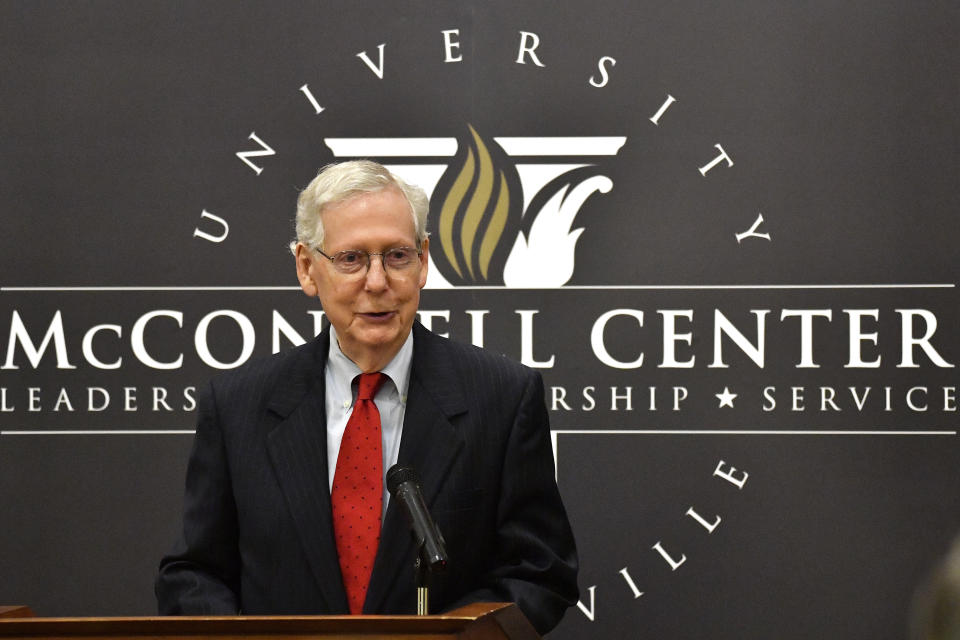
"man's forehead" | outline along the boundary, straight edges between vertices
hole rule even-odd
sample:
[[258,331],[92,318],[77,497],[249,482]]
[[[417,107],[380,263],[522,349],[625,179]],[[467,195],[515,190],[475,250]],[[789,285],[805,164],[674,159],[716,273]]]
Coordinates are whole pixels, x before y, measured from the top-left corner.
[[399,234],[415,236],[416,232],[412,211],[409,204],[401,191],[393,186],[373,192],[359,193],[337,203],[324,208],[320,214],[327,236],[335,229],[339,231],[362,232],[374,226],[382,230],[386,226],[393,226]]
[[325,221],[340,212],[347,211],[354,213],[362,212],[369,213],[377,212],[382,208],[398,209],[402,208],[404,212],[412,215],[412,210],[402,191],[398,188],[391,186],[374,191],[366,191],[355,193],[339,201],[326,204],[321,208],[320,215]]

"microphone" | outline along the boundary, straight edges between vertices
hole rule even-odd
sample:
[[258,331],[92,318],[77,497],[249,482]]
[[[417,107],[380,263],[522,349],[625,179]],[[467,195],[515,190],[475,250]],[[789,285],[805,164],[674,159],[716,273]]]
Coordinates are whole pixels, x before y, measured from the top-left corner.
[[424,502],[417,472],[412,467],[396,464],[386,473],[386,484],[391,496],[402,504],[420,551],[420,557],[431,571],[444,569],[448,560],[444,539],[432,518]]

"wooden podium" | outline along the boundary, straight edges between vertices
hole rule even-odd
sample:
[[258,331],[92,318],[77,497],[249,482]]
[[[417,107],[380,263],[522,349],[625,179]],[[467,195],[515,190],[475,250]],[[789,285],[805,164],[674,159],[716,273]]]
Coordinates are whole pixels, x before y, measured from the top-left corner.
[[516,605],[508,603],[475,603],[444,614],[424,616],[403,615],[399,616],[317,616],[97,617],[56,618],[34,617],[28,607],[0,607],[0,638],[48,639],[118,640],[127,638],[159,640],[186,639],[195,640],[236,638],[244,640],[291,639],[351,640],[357,638],[393,640],[429,639],[434,640],[536,640],[541,638]]

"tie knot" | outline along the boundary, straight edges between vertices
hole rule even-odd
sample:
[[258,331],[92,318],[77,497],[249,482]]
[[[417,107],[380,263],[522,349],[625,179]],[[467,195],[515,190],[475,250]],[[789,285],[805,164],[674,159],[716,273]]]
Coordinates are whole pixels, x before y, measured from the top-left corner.
[[378,372],[372,373],[364,373],[359,376],[357,400],[371,400],[375,395],[380,387],[383,383],[386,377],[384,373]]

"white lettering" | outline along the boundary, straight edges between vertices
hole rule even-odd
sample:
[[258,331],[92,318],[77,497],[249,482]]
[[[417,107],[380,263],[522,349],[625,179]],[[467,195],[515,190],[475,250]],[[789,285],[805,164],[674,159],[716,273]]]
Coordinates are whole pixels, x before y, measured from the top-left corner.
[[631,362],[623,362],[616,359],[610,354],[605,345],[604,336],[606,324],[614,317],[622,315],[632,317],[636,319],[641,328],[643,324],[643,312],[635,309],[614,309],[604,313],[595,321],[591,331],[591,346],[596,357],[603,363],[613,368],[622,369],[632,369],[642,367],[644,354],[640,353],[637,359]]
[[173,411],[172,407],[168,404],[166,400],[168,393],[166,389],[162,387],[153,387],[153,397],[152,410],[155,412],[159,410],[159,406],[162,405],[166,411]]
[[792,393],[792,411],[802,411],[805,409],[804,400],[804,387],[800,386],[791,387]]
[[381,43],[378,47],[379,55],[379,65],[375,65],[368,55],[366,51],[355,54],[373,71],[378,78],[382,80],[384,76],[384,51],[385,43]]
[[489,313],[489,310],[466,310],[466,313],[471,317],[471,343],[478,347],[483,347],[484,341],[484,316]]
[[248,138],[258,143],[263,149],[237,152],[236,156],[249,166],[259,176],[263,169],[252,162],[249,158],[275,155],[275,151],[255,134],[255,132],[252,132]]
[[725,368],[729,366],[724,363],[722,353],[722,334],[727,335],[760,369],[764,368],[765,335],[765,317],[769,310],[750,310],[756,316],[757,336],[757,346],[752,345],[748,340],[719,310],[715,308],[714,337],[714,360],[710,368]]
[[663,318],[663,359],[657,368],[693,368],[695,363],[695,356],[682,362],[676,360],[676,343],[681,341],[692,346],[692,332],[676,334],[676,322],[678,317],[683,317],[692,322],[693,316],[693,310],[687,310],[659,310],[658,312]]
[[781,313],[781,321],[789,317],[800,317],[801,321],[801,358],[797,368],[819,368],[819,365],[814,362],[813,357],[813,317],[823,317],[827,318],[828,322],[832,320],[832,314],[831,310],[825,309],[821,310],[807,309],[783,309]]
[[[758,212],[758,215],[753,224],[746,232],[736,233],[735,236],[738,244],[744,239],[748,237],[756,237],[762,239],[771,240],[771,237],[769,233],[757,233],[758,226],[764,222],[763,214]],[[732,161],[729,165],[732,166]]]
[[196,410],[196,402],[195,395],[196,387],[190,386],[183,389],[183,397],[185,402],[182,406],[182,410],[188,412]]
[[[255,331],[253,325],[247,317],[233,310],[218,310],[207,314],[202,318],[195,331],[195,348],[202,361],[213,368],[222,369],[229,369],[234,368],[245,362],[253,352],[255,341]],[[230,318],[235,321],[241,330],[242,340],[241,354],[233,362],[225,363],[218,360],[210,353],[207,337],[209,326],[213,319],[221,316]]]
[[147,353],[144,341],[144,334],[146,326],[153,318],[164,316],[172,318],[177,322],[178,327],[182,327],[183,316],[182,312],[169,310],[156,310],[140,316],[134,324],[131,331],[131,346],[134,354],[140,362],[151,368],[163,370],[177,369],[182,365],[183,359],[182,352],[174,362],[160,362]]
[[454,36],[459,36],[459,29],[453,29],[449,30],[443,30],[442,32],[444,39],[444,50],[445,54],[444,63],[459,62],[463,60],[462,55],[457,55],[453,52],[460,49],[460,42],[453,39]]
[[720,144],[713,145],[720,151],[719,155],[705,166],[699,168],[701,175],[705,177],[707,172],[709,171],[718,164],[723,161],[727,161],[727,167],[732,167],[734,163],[723,149]]
[[440,333],[433,329],[433,318],[442,318],[445,322],[449,323],[450,310],[432,311],[418,310],[420,321],[426,329],[433,331],[442,337],[449,338],[449,333]]
[[[913,359],[914,347],[919,346],[935,365],[942,368],[951,368],[955,366],[944,360],[929,342],[937,328],[937,320],[935,315],[928,310],[920,309],[896,309],[901,316],[902,338],[901,355],[902,359],[897,368],[919,368]],[[913,336],[913,317],[918,317],[924,320],[926,327],[923,337],[917,338]]]
[[673,389],[673,411],[680,411],[680,403],[685,400],[688,396],[688,390],[684,387],[679,387],[675,386]]
[[280,350],[280,337],[281,333],[293,346],[303,345],[306,341],[286,320],[275,308],[272,312],[272,328],[271,353],[278,353]]
[[617,394],[618,387],[612,385],[611,390],[611,411],[618,411],[618,400],[625,400],[626,404],[625,410],[632,411],[632,387],[629,386],[625,387],[625,394]]
[[43,355],[52,340],[54,344],[58,369],[76,369],[68,360],[62,317],[59,309],[54,315],[39,348],[35,347],[18,312],[14,310],[12,316],[5,363],[0,369],[20,369],[14,362],[14,354],[18,343],[34,369],[38,367]]
[[193,236],[198,237],[216,243],[222,242],[229,235],[229,226],[225,219],[210,213],[204,209],[201,215],[201,219],[205,218],[212,220],[221,226],[222,229],[220,235],[214,235],[200,230],[198,226],[195,228]]
[[528,54],[532,62],[539,67],[546,67],[536,55],[535,50],[540,45],[540,40],[538,35],[532,32],[520,31],[521,37],[519,51],[516,63],[521,64],[525,64],[523,55]]
[[515,310],[521,317],[521,362],[529,367],[540,368],[553,368],[555,361],[555,356],[551,355],[549,359],[545,361],[536,361],[533,354],[534,335],[533,332],[533,316],[540,312],[537,310]]
[[590,605],[589,609],[580,601],[578,599],[577,606],[592,623],[595,619],[595,594],[596,586],[594,585],[587,588],[590,595]]
[[856,406],[859,411],[862,411],[865,405],[868,396],[870,391],[871,391],[871,387],[867,387],[864,389],[862,397],[858,396],[856,387],[849,387],[849,390]]
[[836,393],[835,388],[822,386],[820,387],[821,395],[821,411],[826,411],[828,405],[835,411],[842,411],[836,404],[834,400]]
[[136,401],[136,387],[124,387],[124,411],[129,412],[134,412],[137,410]]
[[122,357],[118,357],[116,361],[112,363],[104,363],[97,358],[92,349],[93,339],[96,334],[102,330],[108,330],[114,332],[119,338],[121,335],[121,329],[120,325],[102,324],[93,327],[86,332],[82,341],[82,351],[87,362],[97,368],[104,369],[115,369],[120,368],[122,361]]
[[566,391],[564,387],[552,386],[551,391],[552,400],[551,405],[551,410],[556,411],[559,405],[562,405],[565,410],[570,411],[571,407],[565,402],[566,395]]
[[649,119],[652,123],[658,126],[659,124],[659,120],[666,111],[671,104],[677,100],[673,96],[668,94],[667,98],[656,113]]
[[772,411],[776,408],[776,403],[774,395],[777,387],[768,386],[763,389],[762,393],[765,401],[762,407],[763,411],[767,412]]
[[314,337],[318,335],[322,332],[323,328],[323,320],[325,315],[323,311],[318,311],[312,310],[307,313],[314,317]]
[[610,68],[616,65],[616,61],[614,58],[607,56],[602,56],[598,62],[598,69],[600,73],[600,80],[595,80],[592,75],[589,79],[589,84],[597,88],[601,88],[607,85],[609,81],[609,75],[605,64],[609,64]]
[[628,571],[627,567],[623,567],[619,572],[624,578],[634,595],[634,599],[640,598],[644,594],[637,587],[634,581]]
[[[108,407],[110,402],[110,395],[108,391],[101,387],[88,387],[87,392],[87,410],[91,412],[97,412],[102,411]],[[95,403],[94,395],[100,395],[101,402],[99,405]]]
[[70,401],[67,393],[65,388],[61,388],[56,402],[53,409],[55,412],[59,411],[62,404],[66,404],[67,411],[73,412],[74,409]]
[[709,523],[693,509],[692,505],[687,511],[686,515],[690,516],[708,530],[708,533],[712,534],[721,521],[719,514],[713,523]]
[[926,387],[919,386],[917,387],[913,387],[909,389],[906,395],[906,402],[910,409],[916,412],[924,412],[928,410],[928,406],[925,402],[922,406],[915,405],[913,398],[913,394],[918,391],[922,393],[925,399],[928,391]]
[[315,110],[315,114],[318,115],[324,111],[324,108],[320,105],[315,97],[310,90],[307,84],[303,84],[299,89],[307,98]]
[[730,482],[738,487],[738,489],[742,489],[749,476],[747,472],[742,472],[742,476],[739,478],[735,478],[733,474],[736,473],[737,469],[731,466],[729,471],[724,471],[723,467],[726,463],[721,459],[713,474],[714,476],[718,476]]
[[593,386],[588,386],[583,389],[582,393],[585,403],[581,405],[581,409],[585,411],[594,411],[596,404],[593,394],[596,388]]
[[652,548],[658,552],[668,563],[671,567],[672,571],[676,571],[686,560],[686,556],[682,554],[680,559],[676,560],[670,556],[666,550],[662,546],[661,542],[659,540]]
[[879,309],[866,310],[862,309],[846,309],[842,311],[849,316],[849,354],[848,363],[843,366],[847,368],[879,368],[881,363],[881,355],[871,362],[865,362],[862,358],[861,343],[869,341],[876,347],[878,339],[878,333],[863,333],[861,327],[862,317],[872,317],[876,322],[879,314]]

